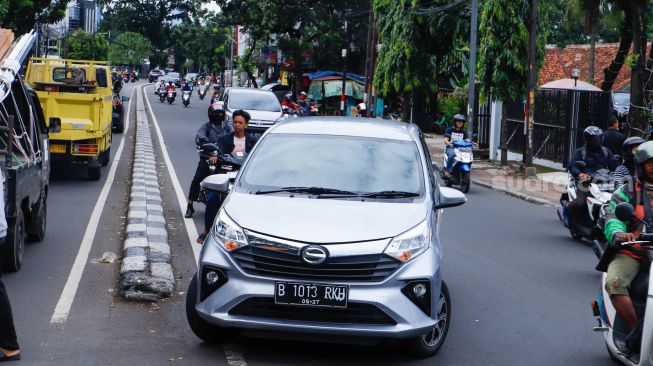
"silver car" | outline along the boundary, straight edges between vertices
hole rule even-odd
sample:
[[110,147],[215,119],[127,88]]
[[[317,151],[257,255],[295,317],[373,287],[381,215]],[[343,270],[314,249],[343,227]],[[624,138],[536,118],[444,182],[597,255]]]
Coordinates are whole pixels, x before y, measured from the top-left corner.
[[400,339],[415,356],[426,357],[435,354],[443,344],[449,327],[451,306],[448,290],[442,278],[443,251],[438,236],[442,209],[463,204],[467,198],[458,191],[438,185],[422,134],[415,125],[382,120],[317,117],[279,123],[265,133],[248,157],[237,176],[214,175],[202,182],[205,188],[228,195],[203,246],[197,275],[193,278],[188,291],[186,309],[189,323],[196,336],[207,341],[220,341],[232,337],[234,331],[243,328],[274,331]]
[[257,137],[263,134],[269,128],[277,122],[283,115],[280,103],[275,95],[270,91],[252,88],[238,88],[230,87],[225,90],[221,100],[223,100],[226,107],[226,111],[227,119],[230,119],[234,111],[241,109],[247,111],[251,116],[248,129],[248,133]]

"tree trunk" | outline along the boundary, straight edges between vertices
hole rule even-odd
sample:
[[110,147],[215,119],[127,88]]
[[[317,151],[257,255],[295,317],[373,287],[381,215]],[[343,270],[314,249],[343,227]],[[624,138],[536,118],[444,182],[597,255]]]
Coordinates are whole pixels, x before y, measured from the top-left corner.
[[425,96],[423,88],[418,88],[413,91],[413,122],[419,126],[422,131],[426,131],[426,128],[428,128],[428,119],[425,113]]
[[624,19],[620,34],[620,40],[619,47],[614,59],[608,67],[603,70],[604,74],[604,80],[601,86],[601,90],[608,91],[612,90],[614,84],[619,74],[633,42],[631,11],[630,6],[625,6],[624,11],[625,16]]
[[645,87],[647,75],[646,67],[647,47],[645,27],[646,27],[646,0],[633,0],[630,4],[632,11],[632,23],[634,46],[633,55],[636,60],[632,71],[631,86],[631,107],[629,113],[629,117],[631,125],[644,133],[648,132],[648,125],[645,92]]
[[403,93],[403,98],[401,106],[401,120],[405,122],[410,122],[411,113],[410,108],[411,110],[411,99],[412,95],[411,94],[406,92],[407,93]]
[[502,104],[501,128],[501,137],[500,135],[501,143],[501,165],[506,167],[508,159],[507,156],[508,149],[507,142],[508,137],[507,114],[507,109],[505,100]]
[[595,69],[596,47],[596,40],[597,36],[596,34],[595,27],[593,27],[592,30],[590,46],[589,65],[589,79],[588,79],[590,84],[594,84],[595,82]]

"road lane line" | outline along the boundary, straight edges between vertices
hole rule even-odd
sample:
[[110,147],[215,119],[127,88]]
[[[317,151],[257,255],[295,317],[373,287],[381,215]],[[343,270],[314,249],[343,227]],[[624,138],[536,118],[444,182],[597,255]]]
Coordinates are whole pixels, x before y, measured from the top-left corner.
[[[149,86],[142,88],[142,96],[147,104],[154,127],[156,131],[160,148],[176,194],[181,213],[183,214],[187,205],[187,200],[175,170],[168,153],[163,136],[154,112],[149,101],[146,90]],[[192,218],[184,218],[184,222],[189,240],[194,256],[196,265],[199,261],[200,252],[202,246],[195,241],[199,234]]]
[[110,190],[114,180],[118,164],[122,154],[126,138],[125,137],[129,129],[130,112],[135,88],[132,91],[130,100],[127,110],[127,118],[125,122],[125,126],[120,144],[112,161],[108,175],[92,213],[76,257],[67,280],[50,321],[51,324],[63,324],[67,319],[79,285],[96,234],[100,218]]

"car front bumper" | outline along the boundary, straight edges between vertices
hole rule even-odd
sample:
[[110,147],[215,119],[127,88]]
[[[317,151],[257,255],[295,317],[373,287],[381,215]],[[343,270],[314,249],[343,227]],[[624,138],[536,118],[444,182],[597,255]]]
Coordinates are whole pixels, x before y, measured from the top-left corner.
[[[197,314],[206,321],[218,326],[273,331],[380,338],[408,338],[423,335],[432,329],[436,322],[435,317],[439,310],[439,298],[441,281],[440,272],[441,254],[438,250],[431,248],[408,263],[403,265],[383,281],[374,283],[360,282],[338,282],[334,283],[349,285],[348,309],[340,314],[346,314],[349,309],[365,307],[380,313],[393,321],[389,323],[378,324],[362,322],[339,322],[289,319],[282,316],[270,317],[255,315],[235,315],[234,310],[249,300],[261,300],[282,313],[289,312],[315,311],[316,309],[300,306],[277,305],[273,304],[275,281],[304,282],[290,279],[263,277],[244,273],[227,252],[219,248],[213,237],[209,235],[204,245],[200,265],[200,275],[206,266],[222,270],[228,278],[227,282],[201,302],[196,305]],[[401,291],[406,283],[414,280],[428,280],[431,285],[431,316],[427,315],[405,295]],[[325,283],[320,281],[310,281],[306,283]]]

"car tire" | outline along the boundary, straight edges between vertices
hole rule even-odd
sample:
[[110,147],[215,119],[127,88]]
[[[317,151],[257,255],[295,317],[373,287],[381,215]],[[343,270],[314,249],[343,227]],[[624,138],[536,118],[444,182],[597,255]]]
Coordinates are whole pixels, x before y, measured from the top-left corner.
[[92,167],[88,167],[88,175],[90,180],[96,181],[100,180],[101,176],[101,167],[99,166],[90,166]]
[[238,335],[239,330],[231,328],[222,328],[209,323],[202,319],[197,313],[195,308],[197,301],[198,290],[197,274],[193,276],[186,294],[186,314],[188,323],[191,329],[196,336],[205,342],[210,343],[221,343]]
[[10,229],[6,238],[6,242],[1,246],[2,250],[1,261],[2,259],[2,270],[9,272],[17,272],[20,268],[22,264],[23,254],[25,246],[25,229],[24,218],[22,210],[19,210],[17,216],[9,221]]
[[403,348],[407,351],[410,356],[421,359],[430,357],[436,354],[442,346],[446,338],[451,320],[451,302],[449,292],[445,282],[441,281],[440,296],[441,309],[437,317],[438,321],[432,330],[426,334],[418,337],[408,339],[401,341]]
[[47,194],[45,190],[42,190],[37,207],[33,208],[29,223],[27,229],[27,237],[29,241],[34,242],[38,242],[42,241],[45,236],[47,225]]

